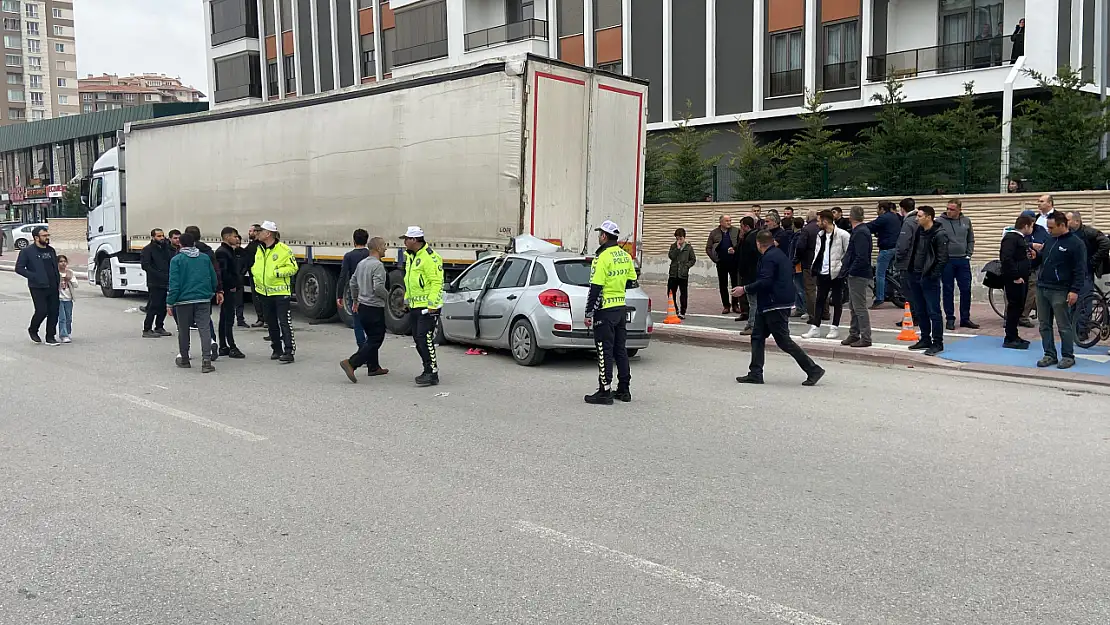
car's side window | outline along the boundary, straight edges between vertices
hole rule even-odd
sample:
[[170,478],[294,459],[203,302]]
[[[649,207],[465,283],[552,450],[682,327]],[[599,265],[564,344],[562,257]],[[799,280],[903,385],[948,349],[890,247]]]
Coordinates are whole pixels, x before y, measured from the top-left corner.
[[545,269],[541,263],[537,261],[534,264],[530,282],[530,286],[537,286],[546,284],[548,280],[548,275]]
[[517,288],[525,286],[527,282],[529,270],[532,260],[523,258],[510,258],[504,264],[492,288],[496,289],[507,288]]
[[477,291],[481,289],[492,264],[492,260],[486,260],[475,264],[460,277],[457,283],[457,290],[462,291]]

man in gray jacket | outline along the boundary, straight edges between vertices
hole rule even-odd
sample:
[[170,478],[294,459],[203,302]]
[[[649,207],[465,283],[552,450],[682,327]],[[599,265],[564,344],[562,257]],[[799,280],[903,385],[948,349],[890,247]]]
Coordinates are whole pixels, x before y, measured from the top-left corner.
[[949,261],[944,267],[942,278],[943,303],[947,330],[954,331],[956,323],[954,304],[954,292],[957,285],[960,293],[960,327],[974,329],[979,329],[980,325],[970,320],[971,296],[971,258],[974,252],[974,233],[970,218],[962,214],[962,203],[960,199],[954,198],[947,202],[946,213],[937,217],[937,222],[948,236]]
[[378,351],[384,340],[386,331],[385,320],[385,307],[389,297],[386,270],[381,260],[386,250],[386,243],[382,237],[374,237],[368,243],[369,255],[357,265],[349,284],[350,291],[354,302],[353,309],[366,337],[356,353],[339,364],[351,382],[357,382],[356,371],[363,366],[367,366],[371,377],[388,374],[389,370],[380,367]]

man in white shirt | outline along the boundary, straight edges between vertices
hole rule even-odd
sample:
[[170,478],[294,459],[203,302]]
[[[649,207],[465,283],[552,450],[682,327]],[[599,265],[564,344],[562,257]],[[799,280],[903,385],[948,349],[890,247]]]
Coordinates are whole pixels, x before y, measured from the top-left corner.
[[1047,230],[1049,217],[1054,210],[1054,200],[1052,196],[1048,194],[1046,194],[1039,197],[1037,201],[1039,213],[1035,223]]

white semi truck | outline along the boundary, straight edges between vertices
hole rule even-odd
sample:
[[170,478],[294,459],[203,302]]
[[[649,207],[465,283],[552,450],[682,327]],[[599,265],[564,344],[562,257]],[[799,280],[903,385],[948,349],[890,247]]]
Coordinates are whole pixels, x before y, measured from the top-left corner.
[[[632,252],[640,254],[647,87],[642,81],[532,56],[486,62],[312,96],[129,124],[116,147],[98,159],[85,185],[89,214],[89,280],[110,297],[147,289],[138,256],[154,227],[167,231],[197,225],[208,242],[216,245],[221,228],[232,225],[244,234],[250,224],[273,220],[301,263],[294,288],[299,308],[310,319],[331,319],[346,288],[337,281],[342,255],[350,249],[353,230],[360,227],[395,244],[408,225],[422,226],[432,247],[443,256],[449,280],[486,253],[505,250],[516,235],[529,234],[577,252],[593,250],[593,229],[609,218],[620,224]],[[386,256],[392,300],[386,318],[392,332],[408,331],[403,309],[403,255],[395,248]],[[338,311],[344,322],[350,321],[349,304]]]

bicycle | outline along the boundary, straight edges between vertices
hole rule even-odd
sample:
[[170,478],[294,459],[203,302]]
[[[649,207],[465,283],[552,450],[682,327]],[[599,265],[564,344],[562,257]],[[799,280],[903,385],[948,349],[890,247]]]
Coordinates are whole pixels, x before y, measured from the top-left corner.
[[1092,292],[1083,297],[1077,304],[1076,311],[1076,344],[1084,349],[1092,347],[1100,341],[1110,340],[1110,299],[1096,279]]

